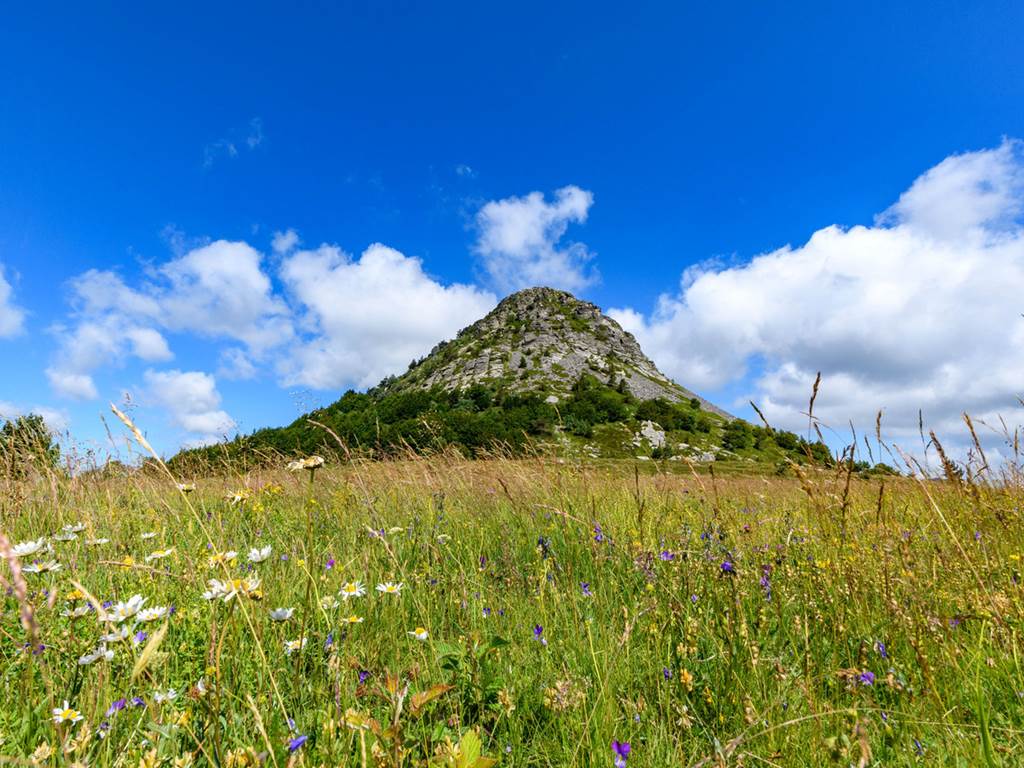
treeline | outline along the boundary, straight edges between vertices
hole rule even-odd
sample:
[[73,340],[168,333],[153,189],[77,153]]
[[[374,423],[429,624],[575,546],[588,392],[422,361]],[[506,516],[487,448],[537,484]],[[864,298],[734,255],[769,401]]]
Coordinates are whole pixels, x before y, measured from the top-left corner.
[[[386,457],[408,452],[423,453],[455,448],[470,458],[497,450],[507,454],[523,454],[539,441],[563,431],[587,440],[600,425],[653,421],[679,441],[706,444],[714,441],[733,454],[777,461],[789,456],[793,461],[831,464],[834,460],[825,444],[810,443],[794,434],[753,426],[741,420],[729,421],[700,409],[699,401],[636,400],[621,381],[613,386],[586,374],[579,379],[568,396],[555,403],[547,402],[546,392],[518,393],[480,383],[462,390],[404,390],[393,393],[381,388],[369,393],[347,392],[331,406],[313,411],[285,427],[263,429],[225,443],[183,451],[170,460],[174,469],[186,472],[223,464],[250,466],[280,461],[282,456],[300,456],[314,453]],[[662,448],[655,458],[669,458],[672,449]]]

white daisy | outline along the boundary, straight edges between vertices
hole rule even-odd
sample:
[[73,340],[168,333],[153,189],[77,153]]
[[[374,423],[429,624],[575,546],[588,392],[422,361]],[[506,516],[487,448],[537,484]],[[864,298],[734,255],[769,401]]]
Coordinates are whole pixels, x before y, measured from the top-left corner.
[[228,565],[234,563],[237,558],[237,552],[232,550],[224,552],[219,552],[212,555],[209,559],[209,566],[212,567],[223,564]]
[[153,701],[159,704],[172,701],[177,698],[178,694],[176,690],[172,688],[170,688],[163,692],[159,691],[155,691],[153,695]]
[[39,574],[58,571],[62,568],[62,565],[58,562],[54,560],[49,560],[47,561],[34,562],[23,567],[21,571],[28,573]]
[[190,493],[196,490],[196,487],[194,483],[177,483],[177,489],[183,493]]
[[67,722],[77,722],[83,719],[80,712],[70,707],[68,701],[65,700],[62,707],[52,709],[54,723],[59,724]]
[[377,585],[376,590],[383,594],[391,594],[398,595],[403,587],[403,583],[385,582]]
[[353,624],[362,623],[364,620],[364,618],[354,614],[342,620],[344,623]]
[[366,594],[366,589],[364,585],[358,581],[344,583],[339,592],[340,596],[346,601],[351,598],[360,597]]
[[413,631],[409,631],[407,634],[413,637],[417,640],[422,641],[426,641],[429,636],[428,630],[422,627],[416,627]]
[[251,548],[248,554],[248,561],[251,563],[259,563],[268,559],[272,552],[272,545],[267,545],[261,549],[259,548]]
[[159,620],[169,616],[169,608],[165,606],[156,606],[139,611],[136,617],[136,621],[140,623],[145,623]]
[[85,530],[86,528],[85,524],[78,522],[80,523],[70,524],[63,526],[62,530],[66,532],[75,533],[79,533]]
[[124,642],[131,638],[133,634],[132,629],[127,625],[123,625],[114,629],[101,637],[101,640],[105,643],[113,643]]
[[106,544],[110,541],[108,538],[98,538],[85,541],[88,546],[98,546]]
[[145,562],[151,562],[168,557],[174,553],[175,549],[173,546],[169,548],[155,551],[145,557]]
[[79,658],[78,664],[84,666],[90,665],[97,661],[101,660],[109,661],[113,659],[115,653],[111,650],[108,650],[104,644],[100,644],[97,648]]
[[13,550],[14,555],[19,558],[32,556],[38,553],[50,550],[45,537],[42,537],[37,540],[24,542],[14,545]]
[[293,640],[284,641],[284,648],[286,655],[290,656],[296,651],[300,651],[306,647],[307,639],[303,637],[304,638]]
[[141,540],[149,540],[155,538],[158,534],[155,532],[145,532],[141,534]]
[[128,601],[118,602],[105,611],[105,620],[112,623],[119,623],[127,619],[132,618],[142,609],[147,599],[136,593]]
[[86,603],[72,608],[67,608],[61,611],[61,615],[68,618],[75,619],[81,618],[89,614],[90,610],[89,606]]
[[327,595],[320,599],[321,608],[326,611],[337,609],[340,605],[339,601],[332,595]]
[[279,608],[274,610],[270,611],[269,615],[271,620],[277,622],[283,622],[291,619],[294,613],[295,608]]
[[76,533],[68,530],[64,530],[59,533],[52,536],[51,539],[54,541],[67,542],[76,540],[78,537]]

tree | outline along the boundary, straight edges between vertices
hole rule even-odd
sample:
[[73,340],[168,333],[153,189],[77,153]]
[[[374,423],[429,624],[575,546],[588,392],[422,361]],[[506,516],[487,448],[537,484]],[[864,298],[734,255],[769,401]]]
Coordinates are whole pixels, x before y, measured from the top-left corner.
[[5,422],[0,429],[0,461],[7,476],[21,479],[32,474],[33,470],[39,472],[56,467],[60,459],[60,449],[53,435],[39,414],[27,414]]

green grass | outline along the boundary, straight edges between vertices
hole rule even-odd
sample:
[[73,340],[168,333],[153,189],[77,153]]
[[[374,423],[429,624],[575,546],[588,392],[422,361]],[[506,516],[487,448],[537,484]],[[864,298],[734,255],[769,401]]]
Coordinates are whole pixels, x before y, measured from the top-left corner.
[[[847,482],[841,473],[806,471],[804,479],[661,474],[651,461],[636,474],[631,463],[576,464],[542,460],[472,462],[437,458],[326,467],[315,474],[274,472],[227,479],[195,478],[199,488],[186,496],[157,471],[116,479],[42,480],[5,487],[1,528],[12,542],[25,542],[82,522],[77,540],[53,542],[59,572],[26,575],[27,598],[8,592],[0,619],[0,753],[52,765],[252,765],[260,758],[268,765],[473,765],[473,733],[501,766],[611,766],[613,738],[633,745],[628,766],[1013,765],[1024,746],[1024,676],[1021,671],[1020,492],[1005,488],[896,480]],[[60,612],[89,601],[74,594],[75,581],[100,602],[143,595],[147,606],[174,606],[170,618],[144,625],[145,642],[112,644],[113,660],[78,665],[103,632],[95,612],[74,621]],[[260,577],[258,596],[204,601],[208,580]],[[83,716],[76,724],[54,725],[50,711],[66,701]],[[367,595],[345,602],[337,594],[348,579],[366,584]],[[245,563],[249,549],[270,545],[274,554],[254,567]],[[374,586],[388,580],[405,584],[399,596],[379,595]],[[210,565],[211,552],[237,551],[234,563]],[[306,649],[286,656],[284,643],[306,636]],[[107,715],[112,703],[135,696],[144,701]],[[274,608],[295,608],[286,622],[270,621]],[[173,546],[171,557],[146,563],[147,554]],[[19,617],[23,605],[32,607],[31,635]],[[178,698],[157,704],[153,693],[171,688]],[[286,745],[299,734],[309,739],[292,754]],[[430,632],[424,643],[407,634],[419,626]],[[142,652],[165,623],[163,642]],[[231,505],[225,494],[244,490],[245,500]],[[363,623],[342,623],[353,612]]]

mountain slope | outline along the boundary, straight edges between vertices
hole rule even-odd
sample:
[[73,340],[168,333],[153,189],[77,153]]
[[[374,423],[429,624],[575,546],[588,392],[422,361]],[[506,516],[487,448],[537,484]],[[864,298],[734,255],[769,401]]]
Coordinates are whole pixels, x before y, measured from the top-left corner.
[[285,456],[332,452],[344,455],[383,456],[454,448],[474,457],[495,450],[515,454],[539,449],[582,458],[629,458],[728,462],[774,468],[786,460],[801,461],[816,452],[818,461],[829,461],[828,449],[793,435],[751,425],[732,416],[666,377],[643,352],[634,337],[592,304],[551,288],[530,288],[507,297],[492,312],[413,363],[402,376],[388,378],[367,393],[347,392],[334,403],[301,416],[288,426],[263,429],[219,445],[183,451],[171,460],[178,470],[192,473],[205,464],[251,465],[278,462]]
[[463,389],[475,384],[498,386],[514,392],[544,392],[554,402],[566,398],[582,375],[589,374],[616,386],[622,380],[626,391],[639,400],[665,399],[670,402],[697,400],[702,408],[731,420],[729,414],[668,378],[645,356],[635,338],[593,304],[578,299],[568,292],[541,287],[522,290],[507,297],[485,317],[459,332],[455,339],[438,344],[427,357],[414,363],[402,377],[382,382],[380,391],[392,392],[439,387],[445,390]]

